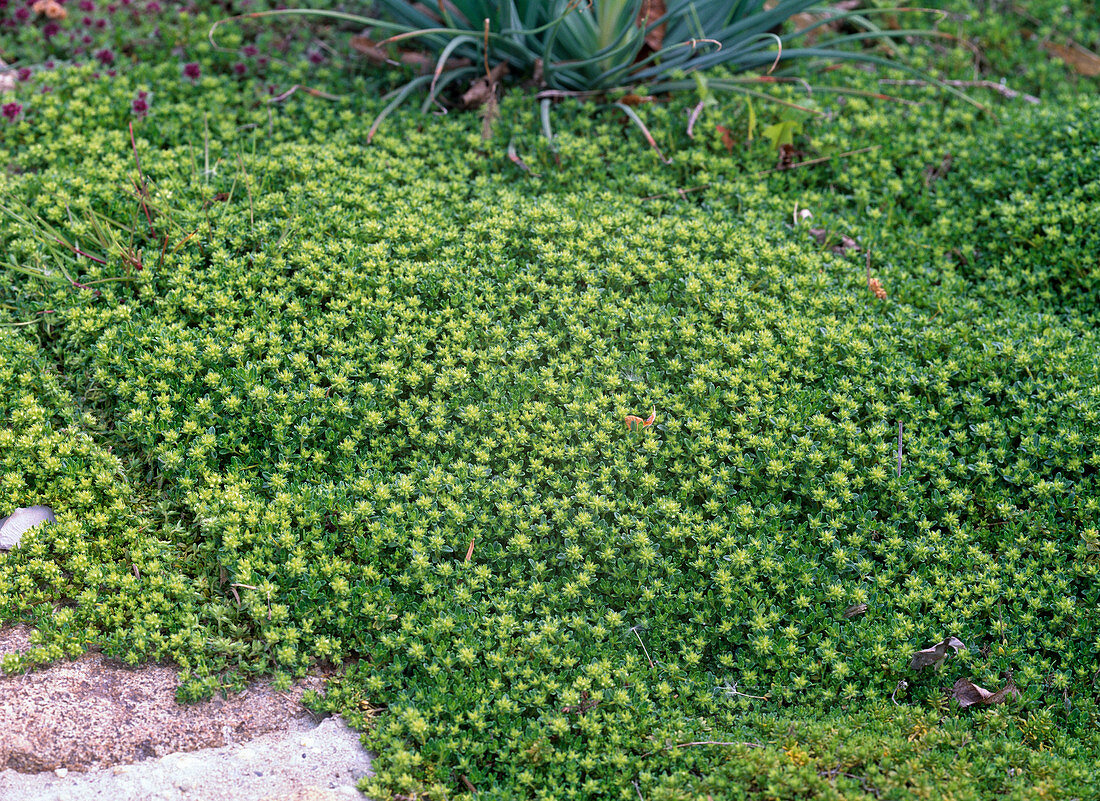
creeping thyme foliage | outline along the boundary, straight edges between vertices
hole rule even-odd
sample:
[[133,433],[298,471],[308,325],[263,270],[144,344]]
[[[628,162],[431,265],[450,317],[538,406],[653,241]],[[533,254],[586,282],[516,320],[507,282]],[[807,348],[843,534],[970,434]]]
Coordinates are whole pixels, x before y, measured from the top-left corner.
[[[367,787],[374,797],[487,795],[500,798],[865,797],[939,787],[959,759],[985,792],[1063,797],[1084,793],[1097,723],[1100,399],[1097,332],[1061,291],[1041,311],[1009,286],[996,297],[976,272],[938,269],[983,199],[964,200],[969,172],[923,187],[925,158],[977,150],[972,113],[945,111],[938,128],[916,111],[890,120],[858,99],[836,109],[836,127],[818,124],[803,146],[829,148],[861,126],[910,160],[837,161],[820,172],[757,175],[775,164],[766,147],[734,159],[716,131],[676,142],[667,172],[651,152],[577,109],[551,150],[521,140],[530,177],[499,152],[483,158],[476,119],[395,117],[392,136],[362,148],[363,118],[312,99],[271,109],[239,103],[225,78],[201,74],[202,94],[169,65],[117,81],[92,103],[72,70],[7,146],[3,193],[80,242],[95,241],[95,213],[131,230],[143,270],[116,254],[72,274],[82,286],[5,270],[3,321],[35,323],[0,334],[0,406],[15,426],[0,442],[0,495],[10,507],[51,501],[60,520],[0,560],[0,618],[35,622],[48,660],[98,640],[126,659],[169,658],[186,669],[181,696],[195,699],[254,674],[300,675],[319,662],[358,660],[318,703],[368,728],[378,776]],[[885,301],[867,291],[862,253],[835,256],[790,221],[794,200],[872,250]],[[961,715],[943,704],[940,686],[961,677],[994,687],[1009,670],[1023,695],[1017,705]],[[5,225],[0,244],[22,267],[49,268],[49,254],[34,230]],[[156,92],[155,113],[135,123],[150,215],[129,189],[137,173],[126,128],[137,91]],[[970,646],[937,672],[910,673],[909,655],[952,634]],[[965,232],[982,254],[1007,247],[994,225]],[[65,107],[82,116],[63,137],[43,133]],[[1040,113],[1011,129],[1036,135],[1055,124]],[[686,107],[647,110],[655,119],[683,120]],[[654,410],[652,426],[627,428],[624,419]],[[1098,106],[1085,98],[1072,111],[1093,120]],[[1000,172],[995,192],[1011,196],[1011,175]],[[523,104],[502,107],[525,130]],[[676,187],[708,186],[685,199]],[[97,167],[72,166],[93,152]],[[735,120],[735,104],[713,112]]]
[[53,370],[27,339],[0,328],[0,413],[8,424],[0,433],[0,505],[8,513],[15,508],[47,503],[57,513],[58,523],[26,533],[20,547],[0,558],[0,620],[25,620],[34,624],[33,648],[22,656],[6,656],[4,670],[82,653],[92,642],[101,641],[108,651],[136,662],[139,656],[158,658],[182,646],[197,647],[192,628],[197,593],[190,578],[177,569],[180,556],[170,530],[149,514],[151,505],[143,489],[128,482],[119,459],[97,442],[100,427],[93,414],[79,412],[63,391]]

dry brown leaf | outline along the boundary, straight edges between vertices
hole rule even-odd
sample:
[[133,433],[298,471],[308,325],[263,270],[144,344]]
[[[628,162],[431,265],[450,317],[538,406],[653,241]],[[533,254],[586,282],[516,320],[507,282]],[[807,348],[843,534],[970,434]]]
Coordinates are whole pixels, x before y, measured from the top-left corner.
[[723,145],[728,152],[732,152],[734,146],[734,142],[731,130],[725,126],[718,124],[716,126],[716,130],[720,133]]
[[627,428],[633,430],[639,427],[644,428],[651,426],[655,422],[656,416],[655,407],[653,407],[650,415],[643,420],[642,418],[634,415],[625,415],[625,423]]
[[629,106],[636,107],[654,101],[655,97],[651,95],[639,95],[635,93],[629,93],[620,98],[619,102]]
[[[791,16],[790,21],[797,32],[819,23],[831,15],[824,13],[799,13]],[[806,34],[803,40],[806,46],[812,46],[823,34],[836,33],[839,28],[839,24],[835,22],[830,22],[813,29]],[[858,8],[863,0],[843,0],[832,5],[830,10],[838,12],[846,12]],[[767,3],[766,7],[775,5],[775,3]]]
[[844,255],[847,251],[852,250],[858,252],[860,249],[856,241],[847,235],[841,235],[840,239],[840,243],[831,247],[832,252],[838,255]]
[[[442,3],[436,3],[436,8],[434,9],[423,3],[416,2],[412,4],[415,9],[429,17],[438,25],[442,25],[444,21],[443,17],[440,15]],[[454,12],[453,4],[447,3],[447,10],[452,13]]]
[[1089,77],[1095,77],[1100,76],[1100,56],[1071,40],[1068,45],[1063,45],[1052,42],[1043,42],[1041,46],[1047,51],[1067,64],[1079,74]]
[[989,706],[1001,704],[1008,698],[1015,699],[1019,697],[1019,692],[1010,676],[1004,688],[994,693],[977,685],[965,678],[961,678],[956,681],[950,692],[950,696],[958,701],[960,708],[966,708],[975,704]]
[[[666,5],[664,0],[642,0],[637,19],[638,27],[644,27],[663,16],[666,12]],[[666,23],[662,23],[645,35],[645,45],[653,51],[660,51],[664,39],[666,28]]]
[[[850,250],[858,252],[860,248],[857,242],[847,235],[840,235],[838,243],[830,246],[829,250],[838,255],[843,255]],[[821,228],[812,228],[808,231],[818,244],[823,246],[829,241],[830,233],[827,229]]]
[[955,653],[968,650],[965,644],[955,636],[949,636],[939,643],[928,648],[914,652],[910,665],[910,669],[919,671],[926,667],[939,664],[945,659],[949,648],[953,649]]
[[922,170],[924,188],[929,188],[931,184],[945,176],[951,168],[953,160],[952,154],[948,153],[943,156],[941,162],[938,166],[928,165]]
[[475,108],[484,105],[495,91],[496,87],[501,79],[508,72],[508,63],[502,61],[491,69],[488,75],[480,78],[462,95],[462,105],[466,108]]
[[863,614],[868,610],[868,606],[866,603],[862,603],[850,606],[844,611],[843,616],[846,620]]
[[[389,51],[386,46],[376,42],[366,35],[351,36],[350,43],[353,50],[366,57],[369,62],[376,66],[395,66],[401,64],[413,67],[421,74],[431,73],[436,67],[437,59],[431,55],[411,50],[398,50],[395,58],[391,57]],[[448,59],[443,69],[452,69],[469,66],[472,62],[468,59]]]
[[350,38],[350,46],[357,52],[365,56],[372,64],[379,65],[387,64],[392,62],[384,48],[379,45],[369,37],[364,35],[355,35]]

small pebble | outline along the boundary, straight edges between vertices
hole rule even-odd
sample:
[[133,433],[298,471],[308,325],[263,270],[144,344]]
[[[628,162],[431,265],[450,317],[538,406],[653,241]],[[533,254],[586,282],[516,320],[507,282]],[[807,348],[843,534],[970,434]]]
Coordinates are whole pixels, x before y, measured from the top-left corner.
[[55,769],[54,773],[58,778],[62,778],[66,777],[68,773],[68,769],[62,767]]

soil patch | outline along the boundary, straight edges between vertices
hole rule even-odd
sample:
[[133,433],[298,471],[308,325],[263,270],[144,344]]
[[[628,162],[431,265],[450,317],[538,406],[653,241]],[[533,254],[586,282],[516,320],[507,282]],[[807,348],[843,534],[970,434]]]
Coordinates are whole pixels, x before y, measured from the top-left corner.
[[[185,705],[174,701],[179,672],[168,666],[131,667],[97,653],[88,653],[73,661],[66,661],[23,674],[0,676],[0,771],[10,768],[23,773],[59,770],[79,771],[134,762],[171,753],[226,746],[269,733],[311,729],[317,722],[300,701],[305,689],[321,690],[324,676],[309,676],[286,692],[274,690],[269,682],[258,682],[233,695]],[[30,631],[25,625],[0,629],[0,656],[28,649]]]

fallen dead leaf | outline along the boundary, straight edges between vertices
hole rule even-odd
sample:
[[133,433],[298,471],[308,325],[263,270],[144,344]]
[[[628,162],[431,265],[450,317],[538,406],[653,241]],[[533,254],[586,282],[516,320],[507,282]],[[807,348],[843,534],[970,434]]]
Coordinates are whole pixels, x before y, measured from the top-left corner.
[[734,146],[734,142],[731,130],[725,126],[717,123],[716,129],[720,134],[723,145],[728,152],[732,152]]
[[[664,0],[643,0],[636,20],[639,27],[645,27],[665,14],[667,9]],[[666,23],[662,23],[646,34],[644,42],[649,49],[655,52],[660,50],[663,42],[666,30]]]
[[1088,77],[1095,77],[1100,76],[1100,56],[1071,40],[1068,45],[1064,45],[1048,41],[1041,44],[1044,50],[1058,58],[1070,66],[1078,74]]
[[992,692],[975,684],[970,680],[963,678],[957,679],[950,692],[950,696],[958,701],[960,708],[966,708],[973,705],[982,705],[989,706],[1001,704],[1009,698],[1017,699],[1020,694],[1010,675],[1007,682],[1002,689],[996,692]]
[[[838,255],[843,255],[850,250],[857,252],[861,249],[857,242],[847,235],[840,235],[837,243],[830,246],[829,250]],[[823,246],[830,240],[830,233],[827,229],[821,228],[811,228],[809,231],[819,246]]]
[[626,427],[632,430],[638,427],[646,428],[652,425],[656,418],[655,406],[649,416],[644,420],[638,416],[632,415],[626,415],[625,420]]
[[[790,20],[795,30],[799,31],[813,26],[833,15],[829,13],[811,13],[806,12],[793,15]],[[839,24],[835,22],[830,22],[813,29],[806,34],[803,40],[806,46],[812,46],[823,34],[836,33],[839,29]],[[845,0],[832,5],[828,11],[835,12],[848,12],[861,6],[863,0]],[[768,2],[765,7],[777,5],[773,2]]]
[[[350,44],[353,50],[364,56],[372,64],[378,66],[394,66],[403,65],[412,67],[422,74],[431,73],[436,67],[437,59],[431,55],[411,50],[397,50],[396,59],[392,58],[386,46],[376,42],[366,35],[355,35],[350,38]],[[468,59],[448,59],[444,66],[445,70],[469,66],[472,62]]]
[[483,76],[473,83],[463,95],[461,101],[464,108],[475,108],[484,105],[495,91],[497,85],[508,70],[508,63],[502,61],[492,68],[487,76]]
[[926,189],[930,187],[932,183],[944,177],[950,171],[953,160],[953,156],[949,153],[944,155],[939,166],[928,165],[922,170],[923,180],[923,184]]
[[939,664],[946,658],[949,648],[953,649],[955,653],[968,650],[965,644],[955,636],[949,636],[939,643],[928,648],[914,652],[910,665],[910,669],[919,671],[926,667]]

